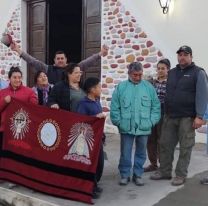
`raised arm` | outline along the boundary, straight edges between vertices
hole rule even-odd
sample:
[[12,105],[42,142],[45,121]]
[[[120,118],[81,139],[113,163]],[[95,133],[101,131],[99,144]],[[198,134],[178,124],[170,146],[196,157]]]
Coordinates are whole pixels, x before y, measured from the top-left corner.
[[103,45],[100,52],[89,57],[84,60],[82,60],[79,64],[79,65],[82,71],[83,70],[84,70],[91,66],[93,66],[95,63],[101,59],[101,55],[103,57],[107,56],[109,48],[105,45]]
[[45,71],[43,72],[47,72],[48,68],[48,64],[47,66],[44,62],[38,60],[25,52],[20,49],[20,48],[15,41],[13,41],[10,46],[11,50],[12,50],[18,53],[19,56],[26,61],[29,65],[33,67],[35,71],[36,72],[40,70]]

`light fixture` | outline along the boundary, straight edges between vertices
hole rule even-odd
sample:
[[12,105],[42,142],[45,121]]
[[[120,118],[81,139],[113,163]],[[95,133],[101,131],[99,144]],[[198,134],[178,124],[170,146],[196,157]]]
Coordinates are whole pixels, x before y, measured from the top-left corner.
[[166,14],[168,13],[169,7],[171,0],[159,0],[161,8],[163,9],[163,13]]

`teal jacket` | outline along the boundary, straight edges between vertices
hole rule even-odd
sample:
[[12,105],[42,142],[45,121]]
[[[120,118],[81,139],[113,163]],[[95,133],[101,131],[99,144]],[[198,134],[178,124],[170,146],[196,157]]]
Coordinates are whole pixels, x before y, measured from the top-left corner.
[[148,135],[151,133],[151,129],[160,119],[160,102],[158,98],[155,90],[153,86],[147,81],[143,80],[137,84],[135,84],[128,80],[127,80],[120,83],[116,88],[113,93],[111,102],[110,113],[111,120],[114,125],[118,127],[120,133],[130,134],[135,135]]

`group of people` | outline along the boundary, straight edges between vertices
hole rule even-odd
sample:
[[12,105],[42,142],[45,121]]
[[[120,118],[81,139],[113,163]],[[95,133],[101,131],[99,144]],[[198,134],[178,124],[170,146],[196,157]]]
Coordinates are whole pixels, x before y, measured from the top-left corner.
[[[26,102],[50,107],[56,109],[61,109],[86,115],[95,116],[99,118],[105,118],[105,114],[102,112],[102,108],[99,100],[101,93],[101,86],[99,78],[92,77],[88,78],[83,84],[81,80],[82,71],[86,69],[97,62],[102,56],[106,56],[108,53],[108,47],[103,46],[98,54],[95,54],[82,61],[78,64],[74,63],[68,63],[66,55],[62,50],[55,53],[54,61],[54,65],[48,65],[36,59],[20,49],[14,40],[10,46],[13,51],[14,51],[31,66],[35,69],[34,84],[33,89],[22,85],[22,72],[19,67],[11,67],[11,68],[8,74],[9,83],[2,80],[2,86],[0,92],[0,110],[1,116],[0,137],[1,147],[2,143],[5,121],[5,107],[11,102],[11,98],[13,97]],[[98,198],[103,190],[97,185],[102,175],[104,164],[104,158],[103,145],[101,145],[99,155],[95,181],[95,186],[93,192],[93,198]],[[103,138],[104,140],[104,133]]]
[[[143,186],[144,184],[142,177],[143,172],[156,171],[149,178],[153,180],[172,180],[173,186],[178,186],[184,184],[188,173],[188,168],[190,161],[192,149],[195,143],[195,130],[205,124],[203,117],[205,113],[208,101],[208,80],[205,70],[195,65],[193,61],[192,49],[188,46],[181,46],[177,52],[178,64],[175,68],[171,69],[170,61],[167,59],[160,60],[157,65],[157,79],[147,81],[142,79],[143,69],[141,63],[137,62],[131,63],[128,68],[128,80],[121,82],[116,88],[113,94],[111,102],[110,116],[113,124],[118,127],[121,138],[121,148],[120,159],[118,168],[121,176],[119,183],[121,185],[127,185],[130,180],[132,174],[132,181],[139,186]],[[172,165],[174,158],[174,151],[179,142],[179,156],[175,171],[175,177],[172,179]],[[132,169],[132,147],[135,140],[135,146],[134,163]],[[144,168],[144,164],[146,160],[146,147],[150,163],[150,165]],[[208,178],[204,178],[201,183],[208,183]]]
[[[157,67],[157,79],[147,81],[142,79],[143,73],[142,63],[136,62],[131,63],[128,67],[128,79],[118,84],[113,92],[110,109],[110,117],[114,125],[118,127],[121,139],[120,144],[120,158],[118,167],[120,174],[119,185],[127,185],[132,175],[132,181],[138,186],[144,186],[142,176],[144,172],[155,171],[155,173],[149,177],[153,180],[172,179],[172,165],[175,147],[179,142],[180,148],[180,153],[175,172],[176,174],[172,181],[172,185],[180,185],[185,183],[195,137],[195,130],[205,124],[203,118],[208,102],[208,81],[206,73],[203,69],[195,65],[193,61],[192,50],[189,46],[181,46],[177,52],[179,64],[172,70],[169,59],[163,59],[158,62]],[[103,56],[108,55],[108,48],[104,45],[98,54],[95,54],[79,63],[68,63],[66,55],[63,51],[56,52],[54,59],[54,65],[48,65],[36,59],[20,49],[18,45],[13,41],[10,47],[35,70],[34,85],[33,89],[22,85],[22,71],[17,67],[12,67],[8,74],[9,83],[1,81],[0,100],[1,126],[0,124],[0,147],[2,143],[5,121],[5,108],[11,101],[11,96],[24,101],[50,107],[56,109],[61,109],[86,115],[95,116],[99,118],[105,118],[100,102],[101,88],[100,79],[93,77],[89,77],[83,84],[81,80],[82,71],[92,65]],[[104,161],[103,146],[101,145],[95,181],[95,185],[93,193],[93,198],[98,198],[103,190],[97,185],[103,173]],[[144,169],[144,164],[146,160],[146,149],[150,161],[150,165]],[[135,151],[133,169],[132,166],[132,149],[135,140]]]

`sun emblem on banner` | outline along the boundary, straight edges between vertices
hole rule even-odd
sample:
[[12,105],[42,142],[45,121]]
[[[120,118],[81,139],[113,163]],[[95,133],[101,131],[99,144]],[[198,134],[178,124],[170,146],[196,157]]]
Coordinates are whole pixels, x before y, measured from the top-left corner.
[[44,121],[40,124],[37,134],[39,142],[42,147],[48,151],[52,151],[56,149],[58,146],[60,142],[61,136],[60,130],[59,126],[56,121],[49,119],[48,119]]
[[19,110],[15,113],[14,114],[12,118],[9,119],[11,119],[11,123],[10,130],[12,131],[14,138],[15,139],[20,140],[18,139],[23,139],[25,135],[29,130],[29,125],[31,121],[30,121],[28,113],[21,108],[20,110]]
[[90,153],[93,149],[94,145],[94,141],[93,136],[94,138],[94,133],[92,128],[91,125],[90,125],[86,123],[76,123],[76,124],[72,126],[69,137],[68,142],[68,146],[70,147],[67,155],[64,156],[64,159],[67,160],[71,160],[83,163],[91,166]]

